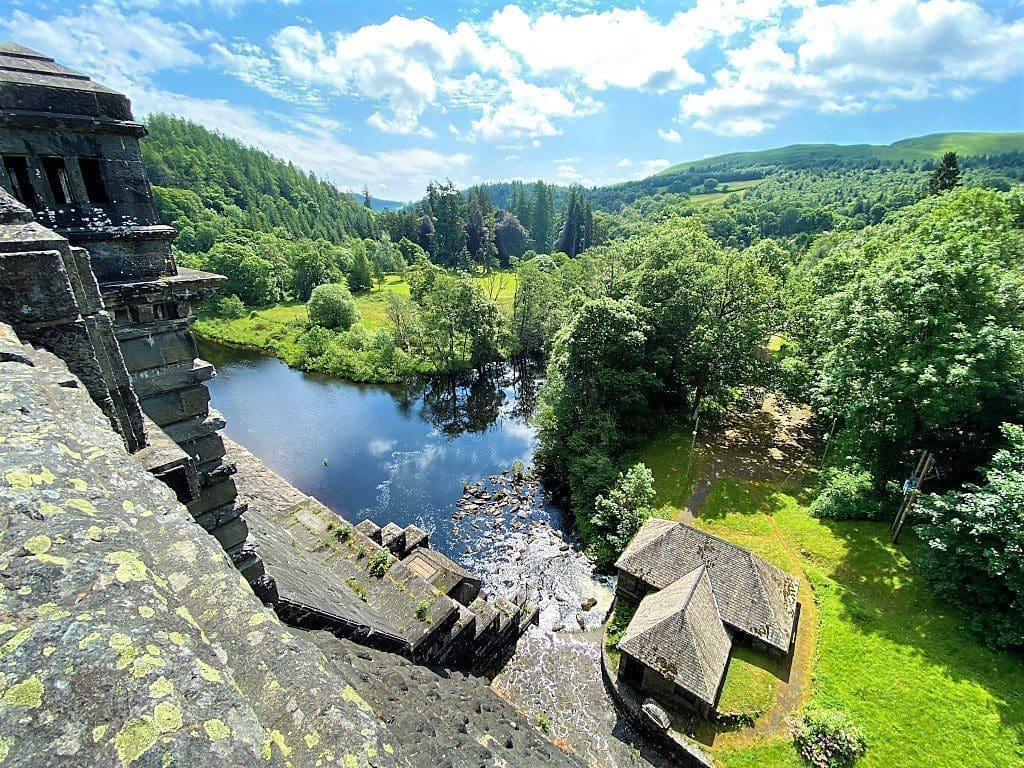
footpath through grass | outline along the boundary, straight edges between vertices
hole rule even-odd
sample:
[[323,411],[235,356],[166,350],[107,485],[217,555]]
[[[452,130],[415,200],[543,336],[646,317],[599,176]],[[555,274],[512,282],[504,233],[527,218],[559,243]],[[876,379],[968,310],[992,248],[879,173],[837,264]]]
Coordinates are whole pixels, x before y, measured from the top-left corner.
[[[957,609],[936,600],[911,561],[919,542],[909,535],[898,547],[891,546],[885,523],[823,521],[811,517],[796,491],[773,484],[727,479],[717,480],[695,523],[704,530],[750,548],[778,566],[792,570],[793,557],[811,586],[819,616],[818,648],[814,657],[810,704],[846,710],[865,733],[870,747],[860,766],[867,768],[1016,768],[1024,764],[1024,657],[991,649],[966,630]],[[788,739],[776,738],[738,747],[729,737],[710,749],[717,761],[730,768],[796,768],[803,765]],[[735,653],[722,695],[722,705],[759,709],[775,691],[763,661]],[[689,497],[687,479],[666,478],[664,465],[677,466],[689,441],[662,463],[652,461],[660,502],[679,510]]]

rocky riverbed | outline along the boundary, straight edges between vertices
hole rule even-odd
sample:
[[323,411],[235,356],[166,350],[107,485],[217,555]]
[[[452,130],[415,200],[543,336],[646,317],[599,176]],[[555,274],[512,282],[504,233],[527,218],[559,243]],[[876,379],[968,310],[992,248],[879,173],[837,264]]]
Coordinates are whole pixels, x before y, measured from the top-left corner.
[[613,580],[595,575],[593,561],[582,552],[577,538],[553,527],[552,509],[538,481],[528,472],[520,475],[504,472],[467,486],[452,515],[454,535],[461,536],[462,563],[482,578],[484,587],[490,594],[510,598],[521,593],[540,610],[540,627],[554,632],[590,630],[602,624],[611,603]]

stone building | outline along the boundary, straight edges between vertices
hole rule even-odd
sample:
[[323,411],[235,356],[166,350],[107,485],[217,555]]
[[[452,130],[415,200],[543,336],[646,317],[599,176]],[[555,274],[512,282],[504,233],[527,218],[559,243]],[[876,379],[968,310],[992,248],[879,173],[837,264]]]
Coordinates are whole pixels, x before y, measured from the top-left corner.
[[681,523],[652,518],[642,526],[617,561],[616,603],[636,609],[619,647],[621,679],[653,695],[668,695],[708,716],[714,710],[724,677],[733,641],[775,657],[786,657],[793,651],[799,615],[798,581],[744,548]]
[[[138,142],[146,128],[133,119],[128,98],[15,43],[0,43],[0,190],[22,204],[5,203],[4,233],[0,238],[0,318],[10,323],[24,341],[49,349],[66,361],[110,419],[128,447],[171,487],[201,525],[214,535],[261,597],[271,599],[274,587],[254,549],[246,544],[248,532],[221,436],[222,418],[208,407],[209,395],[204,382],[215,374],[212,366],[200,359],[190,329],[196,304],[213,294],[220,276],[177,267],[170,249],[176,231],[158,221]],[[30,211],[28,220],[16,207]]]
[[657,697],[668,696],[684,702],[707,717],[715,709],[729,659],[732,641],[722,622],[706,567],[701,567],[665,588],[644,597],[618,646],[621,654],[619,673],[622,680]]

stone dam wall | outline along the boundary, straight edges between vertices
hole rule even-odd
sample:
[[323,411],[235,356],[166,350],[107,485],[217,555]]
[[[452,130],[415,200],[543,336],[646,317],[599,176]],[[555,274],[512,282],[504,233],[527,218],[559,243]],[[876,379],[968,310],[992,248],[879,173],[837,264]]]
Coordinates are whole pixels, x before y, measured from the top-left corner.
[[330,634],[286,627],[259,600],[216,540],[202,529],[171,491],[125,450],[124,443],[82,384],[57,357],[23,344],[10,326],[0,324],[0,647],[0,766],[379,766],[583,766],[579,760],[558,750],[479,679],[456,673],[438,673],[388,653],[365,648]]

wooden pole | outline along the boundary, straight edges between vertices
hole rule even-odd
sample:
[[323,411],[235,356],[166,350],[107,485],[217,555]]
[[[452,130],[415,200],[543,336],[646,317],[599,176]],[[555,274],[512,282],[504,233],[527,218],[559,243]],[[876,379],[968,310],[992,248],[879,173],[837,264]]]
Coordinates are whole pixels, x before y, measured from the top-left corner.
[[[901,519],[912,498],[912,493],[908,491],[905,495],[898,510],[889,527],[890,531],[895,530]],[[912,488],[918,485],[924,463],[928,452],[924,450],[920,456],[917,464],[911,475],[910,481]]]
[[897,543],[904,524],[914,503],[918,496],[932,466],[934,461],[934,456],[930,452],[926,452],[926,458],[917,483],[913,490],[894,531],[892,542]]

